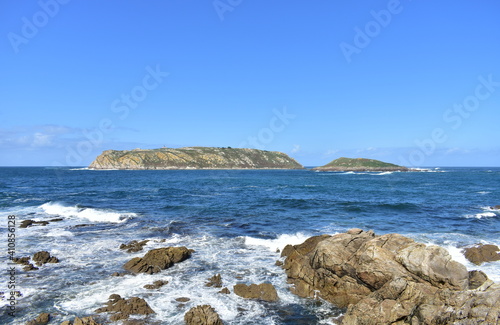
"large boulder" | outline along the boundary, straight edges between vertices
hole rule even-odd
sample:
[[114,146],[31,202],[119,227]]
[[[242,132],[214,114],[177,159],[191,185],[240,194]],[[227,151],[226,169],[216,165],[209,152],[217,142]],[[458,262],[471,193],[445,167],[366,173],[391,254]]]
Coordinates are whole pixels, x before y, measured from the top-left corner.
[[243,284],[236,284],[233,288],[234,293],[239,296],[243,298],[250,299],[257,299],[271,302],[279,299],[277,292],[275,288],[272,284],[268,283],[263,283],[261,284],[253,284],[249,285]]
[[190,250],[185,247],[168,247],[166,248],[152,249],[141,258],[137,257],[130,260],[123,266],[125,269],[134,273],[141,273],[154,274],[171,267],[176,263],[182,262],[191,256],[192,250]]
[[319,236],[308,239],[304,244],[285,247],[282,255],[286,257],[284,265],[289,282],[293,284],[292,291],[302,297],[320,297],[342,308],[348,308],[341,324],[446,324],[457,322],[461,324],[496,323],[500,314],[500,285],[495,284],[482,273],[469,273],[464,266],[454,261],[446,250],[440,247],[423,245],[403,236],[396,234],[377,236],[371,231],[366,232],[359,229],[353,229],[346,233],[333,236]]
[[472,247],[465,248],[464,253],[465,257],[471,262],[477,265],[481,265],[483,263],[487,262],[500,261],[500,248],[495,245],[489,245],[479,244]]
[[185,314],[184,318],[186,325],[223,325],[223,323],[219,316],[213,308],[209,305],[201,305],[192,308]]
[[37,266],[40,266],[47,263],[59,263],[59,259],[57,257],[53,256],[51,256],[49,252],[45,251],[41,251],[36,253],[35,253],[33,257],[33,261],[36,262]]

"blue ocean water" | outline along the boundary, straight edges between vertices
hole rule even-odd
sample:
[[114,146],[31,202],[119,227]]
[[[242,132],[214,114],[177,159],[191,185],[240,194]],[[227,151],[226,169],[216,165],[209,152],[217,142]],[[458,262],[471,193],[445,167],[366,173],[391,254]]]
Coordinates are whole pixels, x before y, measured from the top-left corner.
[[[9,215],[15,215],[18,224],[26,219],[41,221],[62,217],[62,221],[16,230],[16,257],[28,256],[45,249],[61,260],[59,264],[48,264],[35,271],[26,272],[17,266],[16,289],[23,295],[17,299],[16,318],[8,315],[8,294],[3,295],[0,319],[1,324],[21,324],[43,312],[55,314],[54,325],[74,317],[90,315],[105,303],[110,294],[117,293],[124,297],[138,296],[144,298],[156,313],[151,321],[160,324],[182,324],[184,312],[199,304],[211,304],[227,324],[327,324],[342,312],[333,306],[296,297],[289,292],[285,274],[274,262],[280,258],[279,250],[287,244],[297,244],[313,235],[343,232],[351,228],[373,229],[377,234],[400,233],[421,242],[443,246],[448,249],[455,259],[472,269],[482,269],[495,281],[500,281],[500,262],[488,263],[478,267],[467,262],[461,252],[462,248],[479,242],[500,245],[500,212],[489,207],[500,204],[500,168],[434,168],[414,173],[363,173],[317,172],[309,170],[235,170],[97,171],[80,168],[0,168],[0,237],[7,252],[7,220]],[[166,246],[186,246],[195,250],[192,258],[156,275],[112,277],[111,273],[123,271],[122,265],[132,257],[144,255],[147,250]],[[220,289],[203,286],[207,279],[217,273],[221,274],[224,285],[231,289],[237,283],[252,283],[271,282],[277,287],[280,302],[272,304],[217,293]],[[150,239],[144,251],[130,254],[119,249],[120,244],[142,239]],[[170,282],[159,290],[147,290],[142,287],[160,279]],[[1,274],[7,274],[9,266],[7,257],[0,267]],[[7,293],[8,276],[0,283],[0,291]],[[191,300],[183,305],[174,299],[187,296]]]

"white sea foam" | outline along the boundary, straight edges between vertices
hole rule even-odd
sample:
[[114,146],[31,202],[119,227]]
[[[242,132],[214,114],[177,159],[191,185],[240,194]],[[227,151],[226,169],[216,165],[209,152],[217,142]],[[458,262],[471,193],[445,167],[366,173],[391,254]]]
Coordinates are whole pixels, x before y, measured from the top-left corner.
[[376,174],[373,175],[389,175],[394,173],[390,171],[386,171],[388,172],[383,172]]
[[301,233],[297,233],[295,234],[284,234],[280,235],[275,239],[263,239],[246,236],[244,238],[246,245],[251,246],[262,246],[267,247],[270,251],[275,252],[278,250],[282,250],[287,244],[294,245],[301,244],[311,236]]
[[68,218],[75,218],[86,219],[93,222],[103,222],[120,223],[125,221],[130,218],[137,216],[135,213],[120,213],[112,211],[99,209],[89,208],[80,208],[76,206],[67,206],[57,203],[50,202],[42,205],[40,207],[44,212],[50,215],[56,215]]
[[486,194],[490,194],[492,192],[488,191],[480,191],[476,193],[484,195]]

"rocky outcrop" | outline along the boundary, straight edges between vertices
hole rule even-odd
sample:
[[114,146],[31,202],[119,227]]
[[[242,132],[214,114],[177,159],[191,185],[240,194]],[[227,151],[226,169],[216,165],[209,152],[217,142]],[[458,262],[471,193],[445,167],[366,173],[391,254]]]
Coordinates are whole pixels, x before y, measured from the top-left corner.
[[190,250],[185,247],[169,247],[165,248],[152,249],[141,258],[137,257],[130,260],[123,266],[125,269],[134,273],[141,273],[154,274],[171,267],[176,263],[182,262],[191,256],[192,250]]
[[29,219],[27,220],[23,220],[20,225],[19,228],[27,228],[32,226],[37,225],[45,226],[49,224],[49,222],[47,221],[37,221]]
[[289,282],[293,284],[292,291],[302,297],[320,297],[342,308],[347,308],[342,324],[352,325],[359,324],[497,324],[500,316],[500,285],[494,283],[482,273],[469,273],[464,266],[454,261],[444,248],[417,243],[410,239],[397,234],[377,236],[371,231],[366,232],[359,229],[353,229],[346,233],[330,236],[319,236],[308,239],[304,244],[286,247],[282,254],[286,259],[284,265]]
[[464,253],[465,257],[471,262],[477,265],[480,265],[486,262],[500,261],[500,248],[495,245],[489,245],[479,244],[472,247],[465,248]]
[[123,250],[125,250],[129,253],[133,253],[135,252],[142,251],[144,246],[150,241],[148,240],[143,240],[139,242],[135,240],[134,240],[126,244],[121,244],[119,248]]
[[223,325],[223,323],[219,316],[214,309],[209,305],[200,305],[202,306],[197,306],[190,309],[184,316],[184,320],[187,325]]
[[221,288],[222,286],[222,279],[220,274],[217,274],[207,280],[209,281],[205,283],[205,286],[210,287]]
[[59,325],[102,325],[93,319],[93,317],[82,317],[84,318],[74,317],[76,318],[72,321],[74,322],[66,321],[65,321]]
[[154,281],[153,284],[150,284],[144,285],[144,288],[149,290],[153,290],[158,289],[169,283],[168,281],[160,280],[156,280],[158,281]]
[[301,169],[305,168],[292,158],[282,152],[267,151],[255,149],[227,148],[201,147],[188,147],[177,149],[165,148],[148,150],[138,149],[127,151],[106,150],[100,155],[90,164],[89,168],[94,169]]
[[33,261],[35,262],[37,266],[40,266],[47,263],[59,263],[59,259],[57,257],[53,256],[51,256],[49,252],[45,251],[41,251],[36,253],[35,253],[33,257]]
[[26,322],[26,325],[45,325],[49,323],[50,319],[51,319],[50,314],[46,313],[42,313],[36,318],[30,321]]
[[115,321],[128,319],[130,315],[147,315],[155,313],[143,298],[134,297],[127,299],[123,299],[120,295],[112,294],[109,298],[109,300],[105,307],[101,307],[94,312],[101,313],[111,313],[110,321]]
[[406,167],[401,166],[372,159],[358,158],[349,158],[341,157],[323,166],[314,168],[313,170],[324,171],[354,171],[361,172],[366,171],[375,172],[398,171],[413,171]]
[[243,284],[236,284],[233,288],[234,293],[239,296],[246,299],[257,299],[265,301],[277,301],[279,298],[276,290],[272,284],[268,283],[264,283],[260,284],[253,284],[249,285]]

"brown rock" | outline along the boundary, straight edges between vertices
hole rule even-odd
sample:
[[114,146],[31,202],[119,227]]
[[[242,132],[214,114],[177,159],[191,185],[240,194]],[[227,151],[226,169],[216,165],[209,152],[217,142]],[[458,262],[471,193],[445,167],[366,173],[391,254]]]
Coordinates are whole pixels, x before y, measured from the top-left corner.
[[185,247],[169,247],[165,248],[154,249],[145,254],[143,258],[136,257],[132,259],[123,266],[125,269],[135,273],[141,273],[154,274],[159,272],[172,266],[176,263],[183,261],[191,256],[191,251]]
[[219,316],[215,311],[210,305],[200,305],[202,306],[197,306],[190,309],[184,316],[184,320],[187,325],[223,325],[223,323]]
[[74,317],[76,318],[72,321],[74,322],[66,321],[65,321],[59,325],[102,325],[93,319],[93,317],[82,317],[84,318]]
[[260,284],[252,284],[249,286],[245,284],[236,284],[233,288],[234,293],[239,296],[248,299],[258,299],[266,301],[276,301],[279,299],[276,290],[272,284],[268,283],[264,283]]
[[464,249],[464,254],[467,259],[471,262],[477,265],[480,265],[485,262],[500,261],[500,248],[495,245],[488,245],[478,244],[478,245]]
[[230,294],[230,290],[226,287],[223,288],[223,289],[218,292],[219,293],[226,294]]
[[126,244],[121,244],[119,248],[123,250],[125,250],[129,253],[138,252],[138,251],[142,251],[144,246],[150,241],[148,240],[144,240],[139,242],[135,240],[134,240]]
[[500,205],[497,205],[490,208],[497,210],[500,210]]
[[30,227],[36,225],[40,225],[45,226],[50,223],[46,221],[45,221],[25,220],[23,220],[20,225],[19,228],[25,228]]
[[36,253],[35,253],[33,257],[33,261],[36,262],[37,267],[47,263],[59,263],[59,259],[53,256],[50,256],[50,253],[46,251],[41,251]]
[[165,285],[169,283],[168,281],[158,280],[154,282],[152,283],[154,284],[148,284],[144,286],[145,289],[154,290],[154,289],[158,289]]
[[204,285],[208,287],[212,287],[221,288],[222,286],[222,282],[221,275],[219,274],[217,274],[207,280],[209,281]]
[[178,302],[187,302],[191,300],[190,298],[186,297],[181,297],[174,299]]
[[116,294],[112,294],[109,298],[109,300],[105,307],[101,307],[94,312],[100,313],[107,312],[112,314],[111,318],[110,316],[111,321],[116,321],[126,319],[131,315],[147,315],[155,313],[150,307],[145,300],[137,297],[132,297],[128,299],[124,299],[120,296]]
[[495,324],[500,316],[500,285],[492,282],[481,272],[468,272],[464,266],[452,260],[448,252],[443,248],[416,243],[411,239],[395,234],[377,236],[372,232],[351,230],[347,233],[314,239],[314,245],[307,241],[301,245],[287,247],[284,266],[289,282],[293,284],[292,291],[303,297],[320,297],[340,307],[348,307],[341,324],[453,324]]
[[43,325],[48,324],[48,323],[50,320],[50,314],[46,313],[41,313],[38,317],[33,320],[27,322],[26,325]]

